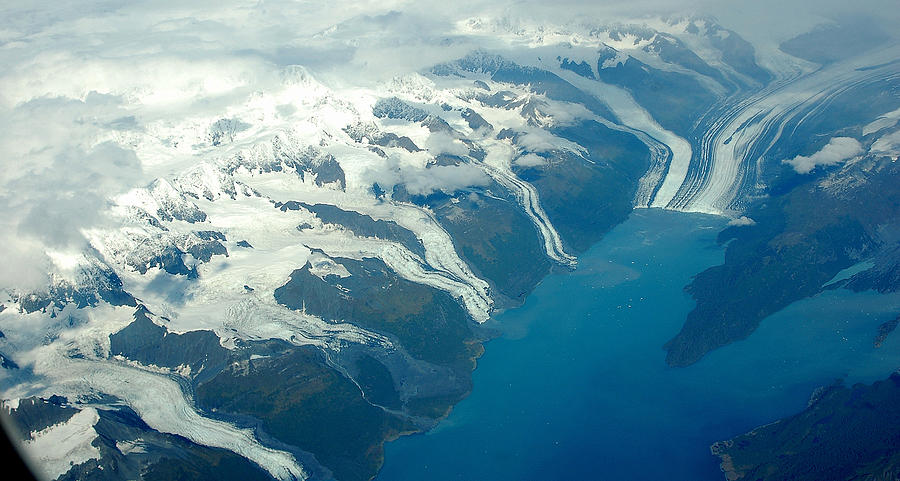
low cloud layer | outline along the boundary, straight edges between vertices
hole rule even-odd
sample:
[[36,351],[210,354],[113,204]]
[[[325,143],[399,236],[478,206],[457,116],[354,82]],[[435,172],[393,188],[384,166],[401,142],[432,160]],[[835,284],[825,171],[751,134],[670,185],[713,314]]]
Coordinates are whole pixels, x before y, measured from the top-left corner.
[[442,154],[458,156],[464,156],[469,154],[469,148],[459,140],[443,132],[439,132],[430,134],[426,141],[425,147],[431,154],[436,156]]
[[539,155],[532,153],[528,153],[517,158],[512,162],[516,165],[523,167],[534,167],[543,166],[547,165],[547,160]]
[[872,146],[871,150],[874,152],[890,155],[896,159],[900,154],[900,130],[883,135]]
[[133,152],[113,143],[98,140],[111,125],[125,122],[127,112],[121,109],[120,98],[93,94],[82,100],[58,97],[34,99],[2,113],[3,125],[8,126],[0,137],[0,148],[4,152],[3,168],[0,172],[0,239],[7,253],[0,269],[0,288],[12,283],[21,288],[35,288],[46,284],[47,266],[46,249],[80,252],[88,245],[81,231],[103,224],[109,197],[122,193],[142,178],[142,166]]
[[[658,16],[693,11],[718,17],[723,24],[750,39],[781,38],[839,15],[840,8],[851,8],[887,23],[897,20],[896,0],[872,0],[849,7],[836,0],[764,0],[752,3],[729,0],[637,0],[630,2],[564,0],[551,5],[536,0],[435,2],[393,0],[341,2],[268,0],[254,3],[232,0],[129,2],[87,1],[65,3],[7,2],[0,11],[0,123],[0,240],[9,254],[0,267],[0,288],[12,285],[38,285],[46,280],[47,250],[73,250],[84,246],[82,231],[104,224],[104,210],[110,197],[172,172],[165,158],[145,158],[129,139],[158,128],[173,129],[202,115],[228,119],[228,107],[251,100],[281,83],[286,65],[304,65],[317,78],[334,87],[367,87],[462,56],[475,48],[505,48],[504,39],[461,34],[458,26],[473,17],[522,19],[531,23],[570,24],[609,24],[650,15]],[[415,192],[484,184],[489,180],[475,168],[465,166],[407,170],[386,180],[406,183]],[[800,172],[851,154],[853,145],[839,142],[823,153],[790,161]],[[537,129],[522,138],[523,147],[534,152],[566,147]],[[453,154],[463,154],[463,146],[450,139],[435,138],[427,148]],[[518,163],[535,163],[539,160],[525,155]],[[180,165],[186,158],[173,158],[170,165]],[[564,120],[566,111],[553,112],[556,117]]]
[[806,174],[810,172],[818,166],[828,166],[838,164],[853,158],[863,152],[863,147],[856,139],[847,137],[834,137],[819,151],[809,156],[798,156],[791,159],[784,160],[783,162],[792,166],[797,173]]
[[481,169],[470,164],[450,165],[433,165],[427,166],[423,163],[426,159],[418,154],[403,158],[396,156],[391,156],[383,163],[367,171],[365,177],[376,183],[383,189],[390,191],[397,185],[404,185],[409,193],[415,195],[427,195],[437,191],[449,193],[468,188],[488,185],[492,179]]
[[406,172],[405,181],[407,190],[412,194],[426,195],[439,190],[448,193],[469,187],[486,185],[490,180],[482,170],[472,165],[463,164],[458,166],[436,166],[416,172]]

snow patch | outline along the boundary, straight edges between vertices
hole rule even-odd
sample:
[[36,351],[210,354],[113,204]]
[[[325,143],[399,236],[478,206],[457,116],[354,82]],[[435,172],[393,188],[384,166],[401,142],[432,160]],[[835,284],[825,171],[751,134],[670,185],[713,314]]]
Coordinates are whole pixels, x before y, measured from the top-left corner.
[[334,275],[341,278],[345,278],[351,275],[345,267],[328,257],[316,252],[311,254],[308,259],[310,266],[309,271],[314,275],[324,280],[328,275]]
[[516,165],[522,167],[531,167],[546,166],[548,163],[547,159],[533,153],[529,153],[518,157],[512,163]]
[[727,225],[732,226],[751,226],[756,225],[756,221],[746,216],[741,216],[730,220]]
[[81,410],[65,422],[51,426],[43,430],[32,433],[32,439],[26,440],[22,445],[26,455],[34,462],[32,466],[43,474],[46,479],[55,479],[69,471],[74,466],[100,457],[100,450],[91,444],[99,436],[93,426],[99,421],[98,412],[93,408],[89,407]]
[[874,121],[868,124],[864,127],[862,132],[863,136],[871,134],[883,129],[891,127],[897,124],[900,119],[900,108],[891,112],[885,114]]
[[134,453],[137,454],[146,452],[146,446],[141,439],[138,439],[130,441],[116,441],[116,447],[121,453],[126,455]]

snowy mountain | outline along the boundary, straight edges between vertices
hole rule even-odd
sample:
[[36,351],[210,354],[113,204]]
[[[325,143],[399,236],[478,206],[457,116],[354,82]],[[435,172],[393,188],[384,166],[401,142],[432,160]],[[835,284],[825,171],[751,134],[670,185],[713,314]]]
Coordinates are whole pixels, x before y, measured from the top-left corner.
[[[0,396],[46,479],[127,479],[135,475],[193,473],[200,477],[259,476],[280,479],[371,479],[381,465],[384,441],[432,427],[471,389],[470,373],[492,331],[484,325],[498,311],[518,305],[546,274],[576,267],[579,256],[635,208],[660,208],[730,217],[735,231],[781,223],[764,199],[775,199],[811,180],[823,197],[876,202],[859,194],[868,185],[888,185],[898,156],[900,43],[877,39],[855,54],[821,64],[803,56],[803,42],[781,51],[756,46],[709,17],[650,18],[620,23],[543,23],[511,17],[478,16],[457,22],[454,35],[485,45],[379,83],[339,79],[296,65],[279,66],[275,75],[208,76],[198,108],[181,108],[179,90],[169,85],[108,87],[135,124],[93,118],[84,149],[111,145],[138,158],[141,176],[118,191],[103,192],[101,221],[77,226],[78,243],[41,246],[45,286],[24,286],[4,277],[0,301]],[[850,280],[897,289],[893,209],[859,220],[867,236],[820,272],[822,277],[874,255],[892,267],[874,281],[859,273]],[[740,339],[743,332],[697,341],[691,319],[668,347],[672,364],[688,364],[719,345]],[[710,289],[701,275],[694,283],[699,310],[715,310]],[[819,292],[811,288],[785,294],[785,299]],[[316,38],[341,35],[337,26]],[[853,103],[862,94],[878,101]]]

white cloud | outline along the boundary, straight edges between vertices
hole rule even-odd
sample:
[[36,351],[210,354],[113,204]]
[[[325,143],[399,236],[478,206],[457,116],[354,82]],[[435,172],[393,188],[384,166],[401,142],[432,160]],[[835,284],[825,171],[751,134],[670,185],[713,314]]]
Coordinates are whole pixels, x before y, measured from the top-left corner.
[[142,167],[134,152],[113,143],[100,141],[104,131],[129,125],[127,113],[118,97],[90,94],[84,101],[62,98],[40,98],[21,104],[10,111],[0,111],[0,121],[7,127],[0,136],[0,149],[5,154],[0,175],[0,240],[7,254],[0,272],[0,287],[36,287],[46,279],[48,261],[45,255],[47,249],[82,249],[87,243],[81,231],[105,222],[102,213],[106,209],[109,197],[125,191],[143,179]]
[[[364,98],[376,84],[459,57],[476,48],[503,50],[510,47],[503,38],[459,36],[458,21],[474,16],[527,18],[539,22],[617,22],[620,15],[663,14],[701,4],[723,11],[748,2],[701,0],[636,0],[628,2],[568,0],[552,4],[534,0],[489,2],[470,0],[447,2],[400,0],[311,1],[173,0],[122,2],[81,0],[74,2],[6,2],[0,6],[0,155],[0,240],[4,254],[0,267],[0,288],[35,289],[46,286],[52,263],[68,263],[66,255],[86,248],[85,230],[106,226],[109,199],[198,160],[190,144],[205,134],[215,120],[232,117],[232,109],[254,114],[240,119],[251,126],[247,135],[266,135],[308,110],[319,117],[302,125],[312,131],[329,122],[342,122],[352,109],[337,108],[328,101],[343,102],[307,83],[301,64],[330,87],[362,90]],[[492,181],[480,168],[470,165],[424,167],[429,154],[422,152],[387,158],[365,174],[386,189],[403,183],[413,195],[488,185]],[[526,153],[514,161],[519,165],[542,165],[546,160],[533,153],[557,149],[578,150],[578,145],[532,127],[518,141]],[[540,108],[559,125],[593,116],[584,107],[549,101]],[[439,133],[421,144],[433,153],[468,154],[465,144]],[[806,159],[814,166],[840,157],[831,151]],[[284,85],[285,72],[296,74],[293,87]],[[44,331],[42,325],[23,328]]]
[[589,119],[594,117],[594,113],[590,111],[583,105],[544,99],[539,109],[541,113],[550,117],[554,126],[561,126],[570,125],[581,119]]
[[872,146],[871,150],[875,152],[893,155],[895,158],[900,152],[900,130],[895,131],[885,135],[876,140]]
[[407,189],[411,194],[417,194],[426,195],[439,190],[448,193],[469,187],[486,185],[491,180],[480,168],[467,164],[456,166],[434,166],[423,170],[405,172],[405,181]]
[[[746,2],[702,0],[637,0],[629,3],[564,0],[562,6],[533,0],[489,2],[474,0],[455,2],[420,2],[409,0],[366,0],[346,2],[268,0],[254,3],[235,0],[121,2],[87,1],[59,3],[7,2],[0,7],[0,93],[0,196],[0,240],[15,256],[0,271],[0,286],[8,280],[39,279],[46,249],[69,247],[83,242],[79,231],[105,221],[101,212],[109,196],[146,183],[192,155],[190,148],[175,155],[163,145],[153,145],[153,159],[146,158],[132,140],[144,134],[175,136],[181,125],[228,117],[228,110],[283,85],[281,74],[287,65],[302,64],[326,84],[339,88],[367,87],[458,57],[476,48],[504,50],[511,47],[503,38],[460,35],[457,25],[467,17],[520,18],[535,22],[600,24],[648,14],[659,15],[696,8],[757,32],[781,12],[833,11],[840,2],[783,1],[763,0],[767,8],[748,7]],[[387,184],[403,182],[420,191],[437,188],[440,181],[451,187],[486,183],[483,174],[468,166],[425,169],[405,168],[398,174],[384,174]],[[521,147],[531,152],[574,147],[540,129],[531,129],[520,139]],[[549,101],[544,110],[562,124],[589,114],[584,109]],[[451,138],[437,136],[424,145],[434,152],[464,154],[466,147]],[[897,16],[888,0],[872,0],[866,8],[887,21]],[[281,102],[277,112],[295,112],[293,104]],[[819,153],[811,165],[835,161]],[[241,120],[256,125],[267,112]],[[520,164],[538,161],[527,155],[517,160]]]
[[862,153],[863,149],[862,145],[855,139],[847,137],[834,137],[819,151],[809,156],[797,156],[792,159],[787,159],[782,162],[792,166],[797,173],[804,174],[808,173],[818,166],[826,166],[838,164],[850,159]]
[[547,160],[539,155],[532,153],[528,153],[517,158],[512,162],[516,165],[523,167],[532,167],[543,166],[547,165]]
[[546,130],[538,128],[528,128],[517,140],[517,144],[521,147],[530,152],[546,152],[554,150],[564,150],[576,151],[584,150],[578,145],[568,140],[554,135]]
[[436,156],[442,154],[446,154],[460,156],[465,156],[469,154],[469,150],[467,146],[457,139],[444,132],[437,132],[430,135],[426,141],[425,146],[430,153]]
[[390,155],[384,162],[370,167],[364,174],[365,178],[377,184],[383,189],[390,191],[397,185],[404,185],[409,193],[416,195],[427,195],[437,191],[451,193],[457,190],[489,184],[491,180],[482,169],[471,164],[449,165],[427,165],[431,157],[424,153],[404,154]]

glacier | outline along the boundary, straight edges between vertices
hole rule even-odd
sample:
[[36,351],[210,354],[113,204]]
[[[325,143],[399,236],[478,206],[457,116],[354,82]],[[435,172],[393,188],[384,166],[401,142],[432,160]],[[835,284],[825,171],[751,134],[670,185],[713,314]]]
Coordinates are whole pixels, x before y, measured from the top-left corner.
[[[391,334],[358,326],[357,319],[326,319],[279,304],[272,294],[306,264],[318,279],[351,275],[336,259],[379,259],[400,278],[444,292],[457,301],[474,326],[484,325],[505,301],[488,273],[480,271],[450,233],[432,206],[459,193],[474,192],[508,204],[534,226],[542,262],[574,269],[577,255],[534,178],[557,155],[593,165],[586,148],[559,132],[587,120],[637,138],[647,148],[649,167],[637,181],[628,205],[730,216],[735,227],[756,223],[744,215],[747,198],[766,195],[765,175],[776,146],[848,89],[900,77],[899,49],[891,45],[821,67],[760,46],[755,58],[770,80],[730,59],[721,42],[737,34],[704,17],[643,18],[614,23],[586,21],[558,24],[485,14],[455,21],[451,33],[472,41],[425,69],[375,81],[266,60],[230,64],[176,62],[157,73],[133,86],[125,74],[97,80],[107,61],[85,65],[81,80],[47,93],[53,83],[18,81],[3,107],[13,109],[53,93],[86,105],[100,99],[115,105],[113,118],[78,117],[93,130],[77,146],[87,151],[99,145],[114,145],[138,158],[141,176],[103,200],[102,220],[78,228],[83,244],[41,246],[51,285],[35,290],[13,285],[0,286],[0,359],[17,367],[0,370],[0,395],[10,407],[29,396],[65,395],[81,410],[68,422],[34,434],[26,446],[53,479],[67,472],[67,466],[98,458],[93,427],[105,395],[130,408],[155,431],[179,435],[197,444],[230,450],[261,466],[275,479],[306,479],[314,471],[286,449],[272,447],[268,436],[200,412],[189,387],[204,372],[142,364],[110,353],[110,337],[130,324],[135,309],[146,308],[153,323],[174,334],[209,330],[223,348],[236,353],[251,343],[277,340],[294,347],[314,348],[373,405],[427,427],[428,419],[376,403],[353,365],[364,352],[389,360],[388,376],[404,372],[403,396],[440,391],[430,383],[448,370],[411,357]],[[630,85],[604,82],[601,71],[626,64],[632,58],[646,69],[685,77],[705,89],[716,102],[684,130],[665,127]],[[338,222],[327,222],[299,203],[326,205],[398,225],[422,244],[420,252],[394,239],[360,235]],[[859,148],[896,156],[898,109],[869,120],[860,133],[872,138]],[[316,32],[316,42],[340,34],[338,27]],[[177,75],[179,68],[204,77],[199,80]],[[139,449],[123,443],[122,453]]]

